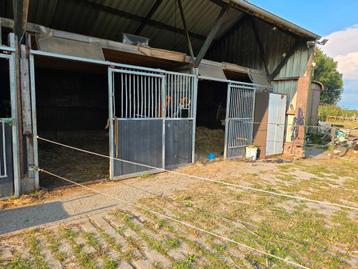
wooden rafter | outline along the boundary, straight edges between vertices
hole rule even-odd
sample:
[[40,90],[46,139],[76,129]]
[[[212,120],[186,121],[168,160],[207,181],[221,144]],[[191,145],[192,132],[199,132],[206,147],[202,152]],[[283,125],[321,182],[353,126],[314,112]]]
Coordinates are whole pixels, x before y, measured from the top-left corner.
[[[146,18],[141,16],[134,14],[121,10],[108,6],[94,2],[93,2],[86,0],[65,0],[67,1],[71,1],[77,4],[79,3],[83,3],[87,8],[95,10],[104,12],[108,14],[125,18],[136,21],[141,23],[141,22]],[[180,29],[152,19],[148,19],[146,23],[146,24],[158,29],[161,29],[173,32],[180,34],[185,35],[185,31],[184,29]],[[189,32],[189,35],[193,38],[200,40],[205,40],[206,37],[197,33]]]
[[262,41],[260,38],[257,28],[256,24],[253,18],[251,17],[250,21],[251,21],[252,28],[254,33],[255,39],[258,46],[261,59],[264,65],[265,70],[266,74],[268,77],[270,76],[267,63],[266,57]]
[[14,24],[14,31],[16,35],[20,38],[22,37],[26,30],[27,20],[28,16],[29,0],[13,0],[13,4]]
[[183,25],[184,28],[187,41],[189,52],[193,60],[194,58],[194,54],[191,42],[189,33],[186,22],[181,0],[178,0],[178,3],[180,12]]
[[295,43],[294,44],[285,55],[285,56],[278,65],[275,69],[271,74],[269,78],[270,80],[274,80],[279,73],[283,67],[287,62],[291,56],[295,53],[297,49],[301,47],[303,45],[303,41],[301,39],[297,39]]
[[156,12],[163,0],[156,0],[152,7],[151,8],[146,16],[141,22],[141,23],[135,32],[136,35],[139,35],[147,24],[149,19],[151,19],[155,12]]
[[243,12],[239,19],[235,22],[233,26],[232,26],[218,39],[214,40],[214,41],[211,47],[211,50],[215,49],[220,43],[220,40],[223,40],[239,29],[248,18],[250,18],[250,16]]
[[201,61],[205,56],[217,33],[221,27],[225,17],[230,7],[228,6],[223,6],[217,18],[216,19],[215,23],[208,35],[197,56],[194,63],[194,67],[198,67]]

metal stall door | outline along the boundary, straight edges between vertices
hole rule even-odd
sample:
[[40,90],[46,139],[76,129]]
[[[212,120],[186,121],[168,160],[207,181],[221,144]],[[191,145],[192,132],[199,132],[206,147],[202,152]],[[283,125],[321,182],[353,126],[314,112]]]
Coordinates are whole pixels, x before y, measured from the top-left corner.
[[285,127],[286,113],[287,99],[287,95],[275,94],[271,93],[269,97],[268,118],[267,134],[266,149],[266,156],[270,156],[284,153],[283,152],[283,148]]
[[[17,99],[16,95],[15,62],[14,52],[7,54],[0,54],[0,60],[2,65],[4,63],[8,65],[9,75],[8,88],[2,86],[1,92],[8,91],[9,97],[9,102],[1,102],[0,107],[1,114],[0,115],[0,199],[14,194],[18,196],[20,192],[19,185],[18,155],[17,138],[17,125],[14,119],[17,119],[16,101]],[[15,39],[10,37],[11,41]]]
[[228,87],[225,132],[225,146],[224,155],[226,159],[241,158],[245,156],[246,150],[246,146],[252,144],[253,129],[254,119],[255,87],[253,84],[242,83],[229,83]]
[[196,79],[194,75],[180,73],[168,72],[167,71],[165,84],[166,88],[165,95],[166,102],[165,109],[165,160],[165,167],[169,169],[194,162],[194,152],[195,134],[194,130],[195,122],[195,108],[196,104],[195,91]]
[[[165,103],[164,92],[165,77],[163,74],[149,71],[126,68],[127,69],[110,69],[110,94],[110,107],[109,118],[113,119],[110,123],[110,153],[115,159],[111,162],[111,178],[115,178],[136,175],[156,170],[152,168],[164,168],[164,138],[163,134],[165,130],[163,119],[164,108],[162,104]],[[124,161],[115,160],[120,159]]]

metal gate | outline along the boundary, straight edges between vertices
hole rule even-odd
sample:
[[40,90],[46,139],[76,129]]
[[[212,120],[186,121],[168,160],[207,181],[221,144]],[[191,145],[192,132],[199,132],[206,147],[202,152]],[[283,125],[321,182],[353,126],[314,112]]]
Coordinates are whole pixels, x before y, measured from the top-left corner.
[[269,96],[268,119],[267,133],[266,148],[266,156],[276,155],[278,154],[282,154],[283,150],[284,137],[286,116],[287,99],[286,95],[279,94],[275,94],[271,93]]
[[110,109],[109,113],[110,123],[110,156],[126,161],[111,160],[111,178],[133,175],[157,171],[149,167],[164,168],[169,168],[193,161],[193,150],[194,120],[193,103],[194,76],[187,74],[176,73],[143,68],[137,68],[109,69],[109,83]]
[[[16,104],[17,100],[16,93],[16,83],[15,54],[14,56],[15,48],[15,39],[13,34],[9,34],[9,39],[11,47],[0,46],[0,50],[6,51],[6,54],[0,53],[0,60],[5,62],[8,66],[9,74],[9,88],[6,88],[1,84],[1,91],[9,91],[9,102],[8,106],[9,111],[5,112],[1,117],[7,117],[5,118],[0,118],[0,199],[15,194],[17,197],[20,193],[18,148],[17,125],[16,120],[17,116]],[[5,106],[2,102],[0,105]],[[1,107],[4,112],[3,107]]]
[[255,88],[254,84],[242,83],[229,83],[228,87],[225,132],[225,146],[224,155],[226,159],[240,158],[245,156],[246,146],[252,144],[254,118]]

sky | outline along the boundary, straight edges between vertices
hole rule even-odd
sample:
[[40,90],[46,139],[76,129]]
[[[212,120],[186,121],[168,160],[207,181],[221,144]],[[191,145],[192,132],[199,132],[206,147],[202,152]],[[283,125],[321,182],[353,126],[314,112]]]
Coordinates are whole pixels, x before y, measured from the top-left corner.
[[358,0],[278,0],[251,0],[250,2],[286,19],[329,40],[327,44],[321,48],[323,51],[338,62],[338,70],[343,73],[344,85],[344,90],[341,101],[338,103],[341,107],[353,109],[358,109]]

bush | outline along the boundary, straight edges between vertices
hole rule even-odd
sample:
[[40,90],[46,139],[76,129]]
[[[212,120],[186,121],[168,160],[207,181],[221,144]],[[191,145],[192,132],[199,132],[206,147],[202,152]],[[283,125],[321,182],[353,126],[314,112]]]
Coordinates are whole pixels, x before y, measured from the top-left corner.
[[334,105],[321,105],[319,108],[319,120],[324,121],[326,121],[329,116],[338,116],[351,117],[358,116],[358,110],[351,110],[343,109]]

